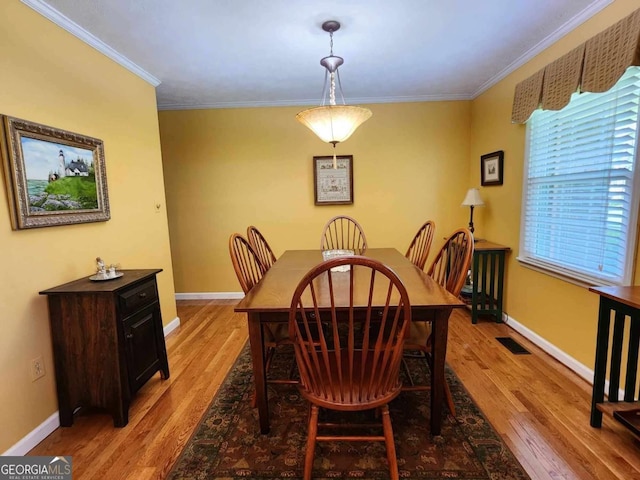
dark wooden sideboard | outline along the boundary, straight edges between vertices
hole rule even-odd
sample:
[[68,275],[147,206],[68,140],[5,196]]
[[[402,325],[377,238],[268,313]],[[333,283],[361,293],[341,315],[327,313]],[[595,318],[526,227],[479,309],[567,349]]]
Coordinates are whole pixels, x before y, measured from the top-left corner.
[[115,427],[124,427],[128,422],[128,411],[131,398],[140,387],[159,371],[163,379],[169,378],[169,371],[156,278],[161,269],[123,270],[123,277],[104,281],[92,281],[87,277],[39,292],[48,297],[48,302],[55,368],[60,422],[61,426],[72,426],[74,411],[79,407],[101,407],[112,413]]

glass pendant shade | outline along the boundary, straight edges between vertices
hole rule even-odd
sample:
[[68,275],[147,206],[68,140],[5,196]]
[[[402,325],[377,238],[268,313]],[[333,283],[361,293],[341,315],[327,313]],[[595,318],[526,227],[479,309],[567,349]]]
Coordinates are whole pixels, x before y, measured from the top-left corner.
[[340,105],[326,105],[305,110],[300,112],[296,115],[296,119],[311,130],[324,142],[335,144],[347,140],[355,131],[360,125],[372,116],[372,112],[366,108],[356,106]]
[[[323,22],[322,29],[330,34],[330,55],[321,59],[320,63],[326,70],[322,106],[303,110],[296,115],[296,119],[311,130],[324,142],[335,145],[348,139],[360,125],[372,116],[371,110],[362,107],[345,105],[338,69],[344,62],[344,58],[333,55],[333,33],[340,28],[340,23],[334,20]],[[342,104],[336,104],[336,83],[342,100]],[[325,104],[327,89],[328,85],[328,105]]]

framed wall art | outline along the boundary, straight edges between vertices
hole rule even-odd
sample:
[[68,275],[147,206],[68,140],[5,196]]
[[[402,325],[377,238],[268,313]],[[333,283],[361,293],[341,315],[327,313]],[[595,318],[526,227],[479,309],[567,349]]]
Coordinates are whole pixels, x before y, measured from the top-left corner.
[[333,156],[313,156],[314,178],[315,205],[330,205],[353,204],[353,155],[341,155],[336,157],[336,168],[334,168],[334,163]]
[[503,185],[503,167],[504,151],[498,151],[487,154],[481,156],[481,186]]
[[0,143],[13,230],[82,223],[106,221],[110,219],[103,142],[95,138],[7,116],[2,116]]

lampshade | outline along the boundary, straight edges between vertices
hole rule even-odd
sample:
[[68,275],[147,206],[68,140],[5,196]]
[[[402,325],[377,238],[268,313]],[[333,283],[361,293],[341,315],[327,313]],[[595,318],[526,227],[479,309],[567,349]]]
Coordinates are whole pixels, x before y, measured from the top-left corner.
[[312,108],[302,111],[296,115],[296,119],[313,131],[322,141],[329,143],[334,143],[342,142],[349,138],[362,123],[372,116],[372,112],[368,109],[356,106],[338,105],[329,105]]
[[[311,130],[323,141],[335,145],[348,139],[360,125],[372,116],[372,112],[367,108],[345,105],[338,68],[344,63],[343,57],[333,55],[333,33],[340,28],[340,23],[333,20],[323,22],[322,28],[330,34],[330,55],[321,59],[320,63],[326,69],[325,84],[321,106],[301,111],[296,115],[296,119]],[[336,105],[336,82],[340,93],[343,105]],[[325,105],[326,96],[328,92],[328,105]],[[329,87],[327,92],[327,81]]]
[[484,202],[481,197],[478,188],[472,188],[467,191],[465,198],[460,206],[483,206]]

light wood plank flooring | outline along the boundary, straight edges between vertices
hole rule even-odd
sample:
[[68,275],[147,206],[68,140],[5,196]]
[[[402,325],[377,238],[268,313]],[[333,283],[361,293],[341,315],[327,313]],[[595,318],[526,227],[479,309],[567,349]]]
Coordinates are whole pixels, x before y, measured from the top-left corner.
[[[479,406],[533,479],[640,480],[640,442],[613,419],[605,417],[602,430],[589,427],[591,389],[587,383],[505,325],[484,321],[472,326],[467,311],[452,314],[447,360]],[[73,427],[57,430],[31,451],[29,455],[73,455],[73,479],[164,479],[170,470],[247,338],[246,316],[232,312],[235,301],[200,301],[177,301],[181,326],[167,338],[171,377],[168,381],[161,381],[158,374],[139,391],[131,404],[129,424],[125,428],[115,429],[109,416],[98,412],[77,417]],[[528,349],[533,355],[514,355],[496,341],[495,336],[511,336]]]

